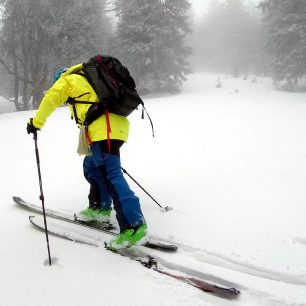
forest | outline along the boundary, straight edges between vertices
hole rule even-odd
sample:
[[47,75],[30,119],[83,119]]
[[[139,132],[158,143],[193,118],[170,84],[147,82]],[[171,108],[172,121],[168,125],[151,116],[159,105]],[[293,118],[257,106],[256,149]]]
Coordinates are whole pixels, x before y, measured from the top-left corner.
[[0,70],[1,76],[0,95],[14,104],[17,110],[37,109],[45,91],[50,87],[55,73],[60,68],[87,61],[93,56],[99,53],[115,56],[129,69],[136,82],[138,91],[143,95],[163,92],[174,94],[178,93],[183,83],[191,72],[200,71],[231,74],[233,77],[252,76],[255,83],[257,76],[271,77],[278,90],[294,91],[305,75],[306,69],[306,0],[263,0],[251,5],[245,0],[212,0],[200,20],[195,20],[192,8],[192,0],[66,0],[0,0]]

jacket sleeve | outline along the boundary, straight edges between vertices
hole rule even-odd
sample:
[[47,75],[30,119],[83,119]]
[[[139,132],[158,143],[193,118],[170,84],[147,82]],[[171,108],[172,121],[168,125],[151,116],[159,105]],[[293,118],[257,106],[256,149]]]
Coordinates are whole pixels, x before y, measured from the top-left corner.
[[46,93],[43,98],[39,107],[33,119],[33,123],[35,127],[41,129],[44,125],[47,119],[52,113],[54,110],[66,102],[68,98],[69,84],[64,76],[57,80],[53,85]]

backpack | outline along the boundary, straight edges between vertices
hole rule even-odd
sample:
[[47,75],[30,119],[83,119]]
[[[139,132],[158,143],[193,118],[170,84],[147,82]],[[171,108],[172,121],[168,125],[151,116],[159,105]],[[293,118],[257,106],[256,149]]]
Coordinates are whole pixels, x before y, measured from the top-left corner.
[[154,138],[154,131],[152,121],[144,106],[144,103],[137,92],[135,82],[127,68],[121,64],[121,63],[117,58],[100,54],[91,58],[87,63],[83,63],[83,75],[95,91],[99,99],[99,102],[78,101],[74,100],[86,94],[73,98],[69,97],[66,103],[73,104],[74,115],[77,125],[79,122],[76,112],[75,105],[76,103],[87,104],[91,104],[83,124],[88,127],[91,123],[104,114],[106,115],[108,124],[109,124],[108,113],[112,113],[126,117],[132,113],[140,105],[142,105],[142,120],[144,117],[144,110],[148,116],[152,127],[153,136]]

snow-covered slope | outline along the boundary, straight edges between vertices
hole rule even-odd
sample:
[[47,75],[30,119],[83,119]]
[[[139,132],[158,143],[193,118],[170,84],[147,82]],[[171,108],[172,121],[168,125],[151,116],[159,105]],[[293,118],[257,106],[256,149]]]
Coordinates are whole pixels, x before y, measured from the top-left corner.
[[[26,135],[26,120],[34,115],[33,111],[0,114],[1,143],[0,174],[0,234],[1,304],[10,306],[65,305],[174,305],[306,305],[306,190],[306,123],[305,118],[306,106],[304,93],[287,93],[275,91],[267,80],[259,79],[257,83],[221,76],[223,88],[216,88],[217,75],[197,74],[190,77],[180,95],[145,99],[146,106],[153,119],[156,137],[152,139],[149,121],[140,119],[141,111],[131,115],[131,130],[129,142],[122,148],[122,165],[164,206],[172,206],[175,210],[165,213],[132,182],[130,184],[140,198],[151,235],[178,243],[180,250],[177,254],[155,254],[163,260],[199,271],[199,275],[207,274],[227,280],[241,290],[240,298],[234,302],[215,297],[143,268],[138,264],[106,251],[50,237],[50,247],[54,263],[51,267],[44,265],[47,255],[45,236],[31,227],[26,212],[15,207],[10,196],[16,195],[39,205],[39,191],[33,137]],[[88,186],[82,175],[82,158],[76,152],[78,131],[66,108],[59,108],[50,118],[38,137],[46,207],[77,211],[87,206]]]

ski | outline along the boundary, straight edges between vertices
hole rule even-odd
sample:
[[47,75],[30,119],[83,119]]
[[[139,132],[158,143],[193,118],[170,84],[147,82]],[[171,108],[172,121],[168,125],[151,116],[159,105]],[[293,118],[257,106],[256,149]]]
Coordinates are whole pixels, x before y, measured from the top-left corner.
[[160,268],[158,263],[156,259],[151,256],[147,256],[146,260],[140,260],[142,265],[159,273],[163,274],[192,286],[197,288],[205,292],[209,292],[221,297],[225,297],[230,299],[234,298],[240,294],[239,290],[235,288],[224,287],[193,277],[186,276],[173,273]]
[[[77,225],[89,228],[112,235],[117,235],[119,232],[113,224],[109,223],[87,222],[81,221],[76,219],[75,215],[46,208],[45,209],[46,216],[50,217],[70,223],[77,224]],[[177,251],[177,246],[163,241],[157,241],[149,237],[149,238],[144,244],[145,247],[162,251],[173,252]],[[41,207],[39,206],[25,201],[19,197],[14,196],[13,201],[21,207],[27,210],[37,213],[42,214],[43,212]]]
[[[47,219],[48,229],[48,233],[54,236],[62,238],[71,241],[92,246],[97,247],[101,246],[102,241],[99,240],[98,232],[91,232],[95,229],[89,228],[91,227],[77,228],[78,224],[73,223],[75,222],[68,223],[64,226],[58,222],[66,222],[66,220],[56,218],[53,220]],[[36,216],[29,216],[30,223],[40,230],[45,231],[44,222],[42,217]],[[86,236],[83,229],[87,229],[92,230]]]
[[[115,251],[111,250],[113,253],[121,255],[135,261],[140,262],[142,266],[182,282],[206,292],[225,298],[232,299],[238,296],[240,292],[238,289],[218,285],[192,276],[181,274],[179,272],[169,268],[159,263],[155,257],[143,252],[137,247],[130,247],[132,248],[123,249]],[[71,241],[96,247],[104,247],[108,250],[107,245],[100,236],[93,237],[93,233],[88,231],[92,231],[95,229],[84,228],[83,230],[75,224],[71,224],[69,225],[62,222],[64,220],[52,220],[48,219],[48,231],[51,235]],[[43,218],[33,216],[29,216],[29,220],[34,226],[42,231],[45,231]]]

